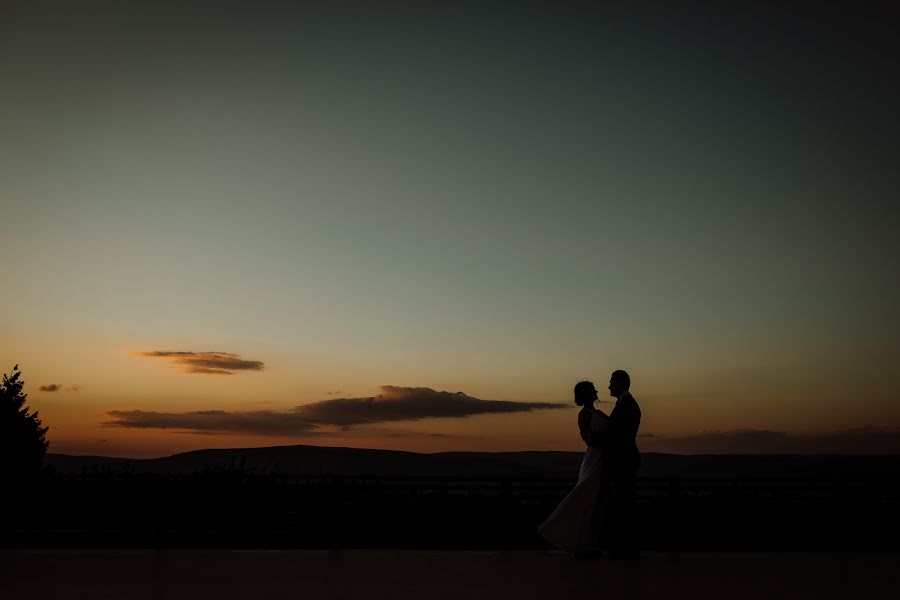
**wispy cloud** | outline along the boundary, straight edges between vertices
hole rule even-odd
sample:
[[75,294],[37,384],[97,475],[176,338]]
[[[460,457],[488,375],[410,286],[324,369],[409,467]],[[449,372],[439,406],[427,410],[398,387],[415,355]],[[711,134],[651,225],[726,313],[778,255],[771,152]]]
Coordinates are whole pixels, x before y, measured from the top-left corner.
[[644,437],[638,442],[642,451],[666,452],[688,454],[894,454],[900,453],[900,428],[882,427],[866,427],[814,434],[801,434],[784,431],[745,429],[726,431],[709,431],[687,436],[670,437],[659,435]]
[[43,392],[56,392],[60,391],[71,392],[78,392],[81,386],[77,384],[73,384],[65,387],[61,384],[49,384],[47,385],[40,385],[39,390]]
[[258,361],[241,359],[237,354],[222,352],[163,351],[142,351],[135,354],[139,356],[155,358],[163,358],[179,367],[185,372],[195,374],[231,375],[236,371],[260,371],[264,369],[264,362]]
[[128,411],[113,410],[106,413],[113,419],[102,424],[106,426],[146,429],[171,429],[185,432],[210,434],[223,433],[241,433],[280,436],[308,435],[314,432],[316,425],[310,422],[301,415],[293,412],[269,411],[228,411],[216,410],[175,413],[151,412],[138,410]]
[[543,409],[566,408],[568,404],[540,402],[522,402],[478,399],[459,392],[436,391],[430,388],[416,387],[383,386],[381,394],[372,397],[331,399],[299,406],[287,411],[223,411],[219,410],[170,413],[113,410],[107,413],[113,419],[105,422],[105,426],[136,428],[163,428],[198,433],[249,433],[267,435],[294,435],[303,436],[321,432],[321,427],[335,426],[346,429],[359,425],[404,421],[417,421],[428,418],[462,418],[482,414],[524,412]]

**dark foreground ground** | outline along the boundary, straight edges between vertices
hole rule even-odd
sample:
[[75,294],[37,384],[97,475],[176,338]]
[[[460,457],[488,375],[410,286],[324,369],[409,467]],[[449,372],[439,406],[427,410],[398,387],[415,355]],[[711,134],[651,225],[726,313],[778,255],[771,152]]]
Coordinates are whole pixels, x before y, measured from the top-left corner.
[[402,599],[546,598],[651,599],[692,598],[770,600],[774,598],[811,599],[863,598],[867,600],[900,598],[900,553],[689,553],[673,554],[645,553],[637,563],[575,558],[553,552],[525,551],[312,550],[67,550],[0,550],[0,597],[12,599],[79,599],[245,598]]
[[[112,472],[54,475],[26,484],[8,486],[14,493],[0,496],[0,548],[229,549],[322,548],[468,550],[542,550],[549,546],[535,531],[571,489],[575,478],[524,476],[367,476],[293,475],[226,469],[187,474]],[[900,538],[900,478],[871,476],[865,477],[640,477],[637,486],[637,542],[641,550],[659,552],[811,552],[896,552]]]

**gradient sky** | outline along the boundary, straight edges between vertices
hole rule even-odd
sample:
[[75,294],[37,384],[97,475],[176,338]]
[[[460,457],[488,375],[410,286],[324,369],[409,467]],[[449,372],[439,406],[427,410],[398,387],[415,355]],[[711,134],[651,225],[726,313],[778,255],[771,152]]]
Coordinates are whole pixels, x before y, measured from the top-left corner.
[[[711,434],[751,452],[767,434],[828,446],[829,437],[858,429],[900,442],[898,235],[900,188],[898,23],[883,6],[832,8],[813,3],[603,3],[591,8],[572,3],[433,3],[6,2],[0,10],[0,254],[3,258],[1,368],[22,367],[31,405],[50,427],[51,451],[153,457],[193,448],[307,443],[421,450],[579,449],[574,407],[435,417],[342,425],[333,419],[315,430],[223,432],[108,426],[111,411],[174,414],[201,412],[290,414],[293,407],[342,398],[375,398],[385,386],[464,393],[465,398],[523,403],[569,403],[574,382],[591,378],[602,391],[613,368],[628,369],[643,413],[641,449],[704,451]],[[170,358],[140,352],[226,352],[263,365],[228,375],[190,372]]]

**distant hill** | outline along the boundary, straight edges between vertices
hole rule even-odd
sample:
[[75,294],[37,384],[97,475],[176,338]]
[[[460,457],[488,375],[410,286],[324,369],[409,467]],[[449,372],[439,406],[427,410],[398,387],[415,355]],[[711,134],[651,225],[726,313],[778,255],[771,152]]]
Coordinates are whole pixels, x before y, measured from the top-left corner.
[[287,474],[469,476],[533,476],[577,473],[581,458],[580,453],[562,452],[483,453],[474,452],[426,454],[386,450],[297,445],[260,448],[198,450],[155,459],[125,459],[108,457],[47,454],[47,463],[60,472],[79,472],[84,468],[122,468],[127,464],[137,473],[192,473],[208,468],[235,466],[259,472],[275,470]]
[[[258,472],[276,469],[283,474],[375,475],[388,476],[540,476],[577,477],[582,452],[451,452],[428,454],[386,450],[296,445],[258,448],[218,449],[200,450],[151,459],[128,459],[109,457],[48,454],[45,461],[57,472],[78,473],[85,469],[104,468],[119,470],[127,465],[137,473],[190,473],[233,465]],[[642,455],[641,476],[724,477],[851,477],[868,478],[896,477],[900,470],[900,456],[872,455],[682,455],[646,453]]]

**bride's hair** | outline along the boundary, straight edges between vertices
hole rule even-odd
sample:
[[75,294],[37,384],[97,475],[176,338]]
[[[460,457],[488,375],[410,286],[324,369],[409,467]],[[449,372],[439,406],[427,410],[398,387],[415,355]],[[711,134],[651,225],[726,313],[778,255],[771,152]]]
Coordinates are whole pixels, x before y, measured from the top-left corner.
[[582,406],[593,401],[593,398],[590,397],[590,393],[594,390],[594,384],[590,381],[581,381],[574,386],[574,400],[576,405]]

